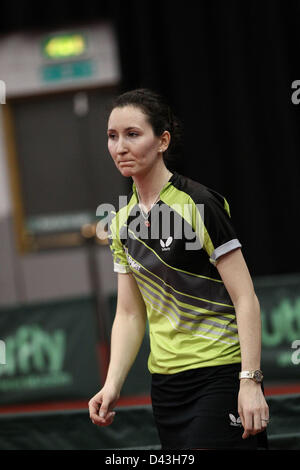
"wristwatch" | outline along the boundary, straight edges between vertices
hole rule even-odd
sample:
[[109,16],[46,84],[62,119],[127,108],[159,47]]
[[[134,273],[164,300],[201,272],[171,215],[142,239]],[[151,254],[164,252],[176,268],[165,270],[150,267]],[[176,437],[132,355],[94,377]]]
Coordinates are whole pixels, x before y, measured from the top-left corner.
[[252,371],[241,371],[239,374],[239,379],[244,379],[244,378],[253,380],[257,383],[261,383],[263,379],[263,374],[261,370],[256,370]]

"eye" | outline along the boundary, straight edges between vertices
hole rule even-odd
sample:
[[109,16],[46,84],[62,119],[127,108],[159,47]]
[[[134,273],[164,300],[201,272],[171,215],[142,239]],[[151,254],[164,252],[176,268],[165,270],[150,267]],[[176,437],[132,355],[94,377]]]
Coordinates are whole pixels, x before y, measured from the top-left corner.
[[134,138],[139,136],[139,134],[135,132],[130,132],[128,133],[129,137],[133,137]]
[[110,133],[108,135],[108,139],[114,140],[116,136],[116,134]]

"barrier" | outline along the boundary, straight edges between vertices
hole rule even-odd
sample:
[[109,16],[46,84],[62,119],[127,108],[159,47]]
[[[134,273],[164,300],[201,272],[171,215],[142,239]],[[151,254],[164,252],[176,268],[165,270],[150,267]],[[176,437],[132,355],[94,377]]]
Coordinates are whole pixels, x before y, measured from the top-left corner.
[[[104,379],[104,373],[99,373],[103,350],[99,348],[98,327],[96,320],[94,297],[87,297],[0,309],[0,402],[0,406],[66,400],[89,399],[99,388]],[[262,367],[264,374],[264,384],[266,388],[272,385],[300,385],[300,274],[263,277],[254,280],[256,291],[261,304],[262,322]],[[148,330],[138,355],[121,392],[123,396],[148,395],[150,386],[150,374],[146,367],[150,348]],[[108,312],[106,320],[108,331],[110,332],[116,309],[116,294],[114,293],[106,299]]]
[[[143,450],[160,449],[160,445],[153,419],[151,406],[142,406],[119,407],[113,424],[104,428],[92,424],[87,409],[38,413],[2,414],[0,418],[0,450],[123,450],[128,449]],[[268,428],[269,446],[270,450],[291,450],[300,449],[300,394],[273,396],[267,398],[270,410],[271,421]]]

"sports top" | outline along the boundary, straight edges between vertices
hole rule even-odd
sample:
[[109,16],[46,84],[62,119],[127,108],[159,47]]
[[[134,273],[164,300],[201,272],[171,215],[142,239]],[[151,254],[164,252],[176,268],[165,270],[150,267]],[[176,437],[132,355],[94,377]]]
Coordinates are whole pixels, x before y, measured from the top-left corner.
[[222,195],[191,179],[175,172],[161,190],[159,200],[148,213],[148,228],[146,225],[145,214],[141,213],[136,186],[132,183],[132,189],[122,208],[111,214],[108,236],[114,264],[114,271],[120,273],[132,273],[136,281],[146,306],[149,326],[150,342],[150,354],[148,360],[149,373],[171,374],[194,368],[235,363],[241,362],[240,347],[234,306],[215,265],[217,258],[241,246],[233,227],[228,203]]

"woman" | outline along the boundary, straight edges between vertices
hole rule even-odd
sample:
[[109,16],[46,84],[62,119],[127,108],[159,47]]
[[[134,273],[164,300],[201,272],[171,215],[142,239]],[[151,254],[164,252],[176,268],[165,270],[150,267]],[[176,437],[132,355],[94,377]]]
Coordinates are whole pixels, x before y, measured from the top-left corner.
[[259,303],[231,221],[228,203],[218,192],[168,169],[165,161],[176,139],[177,123],[169,108],[157,94],[145,89],[139,89],[124,94],[117,98],[108,120],[108,148],[116,166],[123,176],[133,178],[132,190],[127,204],[114,215],[110,225],[110,244],[114,261],[114,271],[118,272],[118,296],[116,314],[112,330],[110,366],[104,386],[89,402],[90,417],[93,423],[103,426],[111,424],[115,415],[114,409],[123,384],[140,348],[148,317],[150,336],[150,353],[148,365],[152,378],[151,395],[154,416],[163,449],[220,449],[224,448],[255,449],[261,445],[258,438],[264,436],[269,417],[268,407],[262,390],[260,364],[261,340]]

